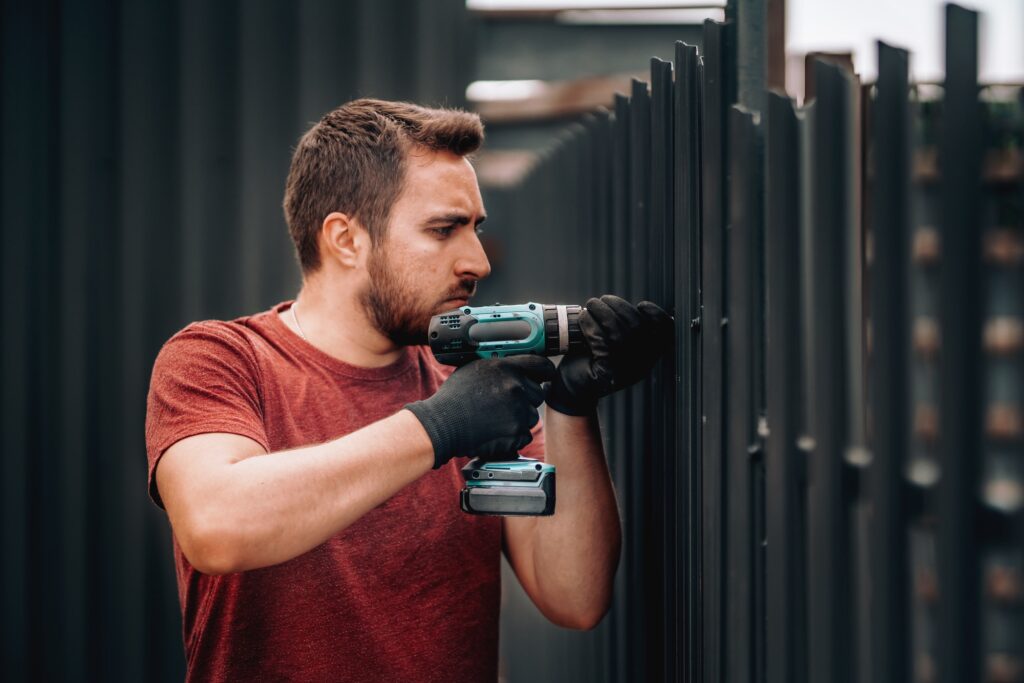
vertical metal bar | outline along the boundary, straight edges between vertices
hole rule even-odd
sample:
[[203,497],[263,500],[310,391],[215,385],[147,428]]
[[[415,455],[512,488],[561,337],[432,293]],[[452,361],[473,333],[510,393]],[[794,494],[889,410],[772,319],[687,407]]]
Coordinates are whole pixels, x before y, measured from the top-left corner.
[[210,4],[196,0],[184,0],[181,12],[181,121],[182,145],[181,162],[183,226],[185,238],[184,261],[187,265],[184,318],[190,320],[209,318],[233,318],[240,314],[238,308],[240,279],[235,260],[225,257],[238,244],[238,153],[236,127],[239,113],[236,92],[238,69],[238,2]]
[[[615,228],[612,219],[611,185],[612,115],[605,109],[595,111],[592,131],[594,150],[594,184],[591,191],[598,250],[594,259],[594,268],[591,291],[606,291],[610,284],[612,232]],[[616,681],[616,658],[615,654],[618,614],[614,611],[601,624],[593,641],[595,651],[592,657],[595,669],[595,681]],[[602,400],[600,408],[600,419],[603,426],[603,441],[606,453],[610,450],[606,427],[611,424],[610,416],[613,406],[609,400]]]
[[[594,190],[597,172],[596,161],[596,137],[594,133],[596,120],[593,114],[587,113],[572,128],[575,133],[573,148],[573,161],[578,176],[575,231],[570,238],[579,250],[580,262],[577,266],[574,288],[581,293],[565,300],[581,301],[590,292],[597,250],[600,246],[594,203]],[[597,640],[605,629],[603,621],[598,627],[565,642],[565,662],[576,661],[578,665],[569,667],[570,675],[561,680],[601,683],[604,668],[596,647]]]
[[60,196],[42,189],[56,187],[58,140],[53,119],[59,51],[53,37],[54,8],[50,5],[5,3],[0,51],[4,95],[0,100],[2,111],[0,185],[3,237],[0,247],[2,291],[6,298],[5,315],[19,323],[5,328],[0,369],[3,410],[0,416],[5,452],[1,465],[0,538],[6,556],[1,568],[0,605],[3,620],[0,659],[6,674],[15,681],[41,679],[54,674],[40,658],[45,640],[40,635],[44,607],[38,593],[40,576],[33,569],[33,563],[43,559],[38,553],[38,523],[31,477],[40,475],[39,419],[43,409],[38,388],[41,336],[39,309],[48,304],[36,286],[47,271],[37,271],[49,227],[57,223],[54,215]]
[[938,558],[940,601],[938,673],[943,683],[980,680],[979,568],[978,523],[976,492],[981,446],[980,343],[982,296],[980,264],[979,197],[981,126],[977,78],[978,61],[977,14],[954,5],[946,5],[946,82],[940,126],[939,164],[942,211],[940,221],[942,256],[940,267],[940,421],[941,429],[940,458],[942,474],[938,490]]
[[802,399],[802,351],[800,275],[801,234],[800,187],[800,138],[792,99],[771,92],[768,99],[766,142],[765,233],[768,302],[767,319],[767,420],[769,432],[766,456],[767,498],[766,631],[766,679],[768,683],[803,683],[807,680],[805,666],[803,569],[800,550],[803,544],[801,508],[800,461],[803,456],[796,448],[801,431]]
[[[652,427],[652,454],[658,464],[653,476],[652,509],[656,512],[651,523],[656,540],[656,564],[660,569],[660,594],[651,600],[659,605],[660,621],[656,634],[661,641],[662,677],[667,680],[675,680],[673,645],[674,641],[676,568],[672,549],[675,536],[675,500],[674,495],[675,461],[673,412],[674,392],[674,357],[660,360],[651,376],[650,399],[654,420]],[[670,63],[653,57],[651,64],[651,191],[649,248],[652,280],[647,297],[671,312],[673,237],[672,226],[672,168],[670,164],[672,145],[672,68]]]
[[[766,57],[765,86],[766,90],[777,89],[784,92],[786,88],[786,57],[785,53],[786,39],[786,5],[785,0],[766,0],[765,6],[766,48]],[[766,98],[764,104],[765,108],[769,106]]]
[[726,499],[723,477],[724,432],[723,413],[726,402],[725,338],[723,332],[725,320],[726,275],[725,264],[728,182],[726,171],[727,148],[726,113],[734,99],[732,81],[732,25],[709,22],[704,23],[703,45],[705,50],[703,106],[702,261],[702,398],[703,420],[702,449],[702,549],[703,680],[716,683],[722,679],[724,626],[722,618],[724,604],[722,578],[724,573],[723,518]]
[[[581,188],[587,180],[581,176],[579,165],[579,152],[581,132],[578,122],[568,125],[562,135],[564,143],[560,160],[560,165],[567,187],[563,193],[564,200],[559,208],[562,219],[560,223],[563,228],[559,237],[560,243],[557,248],[564,253],[579,242],[580,224],[581,220],[580,201]],[[581,287],[576,274],[561,268],[560,273],[559,290],[562,294],[561,299],[578,299],[588,295]]]
[[738,105],[729,109],[729,163],[731,179],[729,216],[727,305],[729,324],[726,331],[728,398],[725,420],[726,430],[725,478],[727,491],[725,564],[726,568],[724,629],[728,636],[723,646],[725,681],[749,683],[754,673],[753,649],[753,568],[755,539],[753,531],[753,482],[751,456],[756,437],[756,403],[753,384],[755,345],[755,300],[760,291],[758,261],[759,250],[761,157],[758,127],[754,115]]
[[[582,218],[581,203],[582,191],[588,180],[581,172],[580,163],[582,140],[582,128],[577,122],[568,126],[565,133],[565,145],[563,157],[563,169],[570,189],[564,196],[568,199],[561,208],[564,218],[560,249],[564,253],[573,245],[579,243]],[[561,298],[567,300],[577,300],[588,295],[581,286],[577,274],[562,270],[560,288],[563,294]]]
[[872,680],[882,683],[910,681],[908,595],[907,517],[903,494],[904,453],[909,445],[910,404],[907,366],[909,346],[909,138],[909,56],[906,51],[878,43],[878,84],[869,127],[873,133],[870,177],[872,256],[869,280],[871,313],[870,414],[873,427],[871,477],[871,502],[873,507],[872,588],[871,624]]
[[359,50],[357,59],[359,76],[358,95],[391,99],[399,99],[416,94],[415,80],[418,70],[409,67],[404,56],[405,52],[393,49],[398,44],[408,49],[415,45],[416,22],[407,20],[411,16],[415,16],[417,3],[413,0],[354,0],[358,8],[352,13],[358,24],[358,31],[355,37]]
[[848,350],[847,377],[848,442],[845,451],[845,462],[851,481],[849,496],[851,509],[851,600],[854,607],[850,614],[853,668],[851,679],[860,683],[871,683],[871,559],[871,506],[867,490],[871,458],[867,438],[867,374],[867,317],[870,312],[866,279],[867,228],[866,224],[864,188],[866,173],[867,143],[865,139],[867,122],[866,109],[871,88],[860,83],[854,74],[848,129],[852,143],[847,166],[852,225],[847,234],[847,260],[846,302]]
[[285,184],[296,134],[298,83],[294,77],[298,63],[298,40],[296,36],[298,5],[290,3],[271,3],[250,6],[240,17],[240,51],[238,96],[242,113],[239,123],[239,219],[244,227],[238,236],[240,299],[237,303],[246,311],[263,310],[280,301],[284,292],[290,291],[295,269],[292,262],[286,275],[281,263],[281,254],[291,255],[293,249],[287,230],[282,229],[280,213],[281,191]]
[[[635,604],[639,602],[639,596],[633,595],[638,585],[632,572],[635,541],[633,535],[634,501],[629,496],[628,462],[631,458],[627,448],[631,442],[628,436],[631,392],[618,392],[612,396],[614,409],[610,427],[613,437],[613,477],[622,500],[625,534],[623,546],[623,567],[616,574],[616,596],[617,620],[615,625],[616,657],[615,680],[628,680],[632,675],[636,658],[642,656],[632,646],[632,634],[640,627],[634,616]],[[630,156],[629,149],[630,111],[628,98],[620,94],[615,95],[612,146],[611,193],[613,222],[611,283],[612,291],[624,292],[628,275],[627,256],[628,232],[622,227],[627,226],[630,210],[629,190]]]
[[763,111],[765,104],[765,82],[768,65],[767,59],[768,53],[765,0],[734,0],[736,20],[736,81],[737,87],[736,102],[752,111]]
[[[91,495],[87,544],[100,557],[118,560],[91,562],[87,579],[90,589],[88,610],[98,617],[90,632],[90,672],[93,677],[114,680],[141,674],[142,639],[123,590],[130,585],[125,573],[138,569],[129,555],[129,539],[136,540],[137,526],[125,519],[128,502],[123,488],[126,477],[122,450],[123,408],[123,347],[126,318],[120,306],[109,306],[111,293],[124,291],[120,263],[124,246],[122,226],[116,204],[109,208],[110,216],[95,227],[84,256],[88,263],[88,320],[83,334],[87,347],[94,352],[87,377],[90,402],[86,440],[89,459],[85,484]],[[117,168],[116,151],[111,151],[111,173]],[[136,466],[141,468],[141,453],[135,450]],[[121,473],[124,478],[110,476],[111,471]],[[126,655],[127,647],[137,650]],[[115,192],[114,201],[121,199]]]
[[[646,398],[646,383],[631,389],[631,464],[632,472],[630,490],[634,512],[634,523],[629,527],[637,542],[641,543],[638,554],[633,558],[637,565],[636,575],[643,583],[642,603],[636,606],[638,620],[632,635],[634,652],[647,655],[636,660],[635,678],[644,679],[657,677],[656,672],[660,667],[659,643],[645,637],[645,633],[656,633],[650,626],[656,622],[657,606],[650,597],[652,589],[656,593],[661,586],[654,585],[648,572],[651,543],[649,524],[650,516],[650,484],[645,460],[650,451],[650,407]],[[628,285],[629,298],[634,299],[647,291],[648,260],[647,245],[650,198],[650,98],[645,82],[633,79],[632,84],[630,110],[630,279]],[[641,453],[645,455],[641,460],[635,456]]]
[[331,109],[356,96],[358,90],[359,60],[359,24],[355,17],[359,3],[338,3],[331,0],[304,0],[296,5],[297,18],[296,23],[301,39],[296,41],[298,66],[297,75],[297,115],[293,124],[296,135],[307,128]]
[[581,214],[581,241],[590,241],[584,253],[588,262],[584,265],[581,280],[586,292],[601,291],[594,286],[600,286],[595,276],[600,267],[600,256],[603,245],[597,191],[599,186],[601,169],[599,160],[600,152],[599,122],[595,113],[586,113],[582,119],[582,124],[586,131],[585,143],[581,162],[588,167],[585,174],[587,182],[584,200],[586,206]]
[[[124,226],[146,226],[125,232],[123,251],[123,280],[138,291],[125,293],[126,318],[134,323],[125,338],[126,356],[135,359],[125,364],[124,398],[135,410],[144,411],[150,367],[162,344],[186,322],[180,317],[183,287],[179,197],[179,104],[177,88],[166,87],[178,81],[178,3],[164,2],[123,4],[121,20],[123,28],[120,47],[120,169],[133,169],[120,177],[120,219]],[[127,505],[145,509],[144,521],[144,566],[143,600],[133,607],[146,618],[144,679],[155,681],[183,680],[185,669],[172,540],[166,515],[144,500],[145,463],[138,454],[143,419],[121,420],[133,430],[124,432],[123,454],[131,461],[122,465],[126,487],[135,497]],[[104,349],[106,330],[94,329],[88,339],[95,348]],[[90,369],[93,386],[105,380],[96,369]],[[107,301],[101,296],[92,305],[103,306]],[[102,609],[102,598],[92,609]],[[95,572],[103,573],[102,560]]]
[[[51,634],[58,649],[52,652],[57,668],[50,673],[57,678],[89,677],[89,653],[95,643],[90,642],[89,597],[95,588],[88,583],[91,552],[87,543],[91,500],[87,472],[92,457],[86,436],[93,413],[90,379],[95,382],[93,358],[104,349],[95,347],[87,332],[91,315],[100,305],[111,305],[110,296],[102,301],[90,297],[91,263],[83,257],[96,233],[82,228],[111,223],[117,200],[117,165],[110,157],[117,148],[116,7],[111,3],[68,2],[64,6],[59,27],[60,91],[59,124],[61,137],[58,218],[60,236],[53,244],[61,250],[55,279],[59,317],[46,335],[75,342],[61,344],[50,358],[60,380],[59,394],[50,398],[46,421],[56,437],[47,459],[49,485],[58,491],[49,504],[60,513],[57,529],[36,532],[50,534],[60,545],[50,553],[46,563],[61,569],[61,580],[49,589],[58,602],[60,632]],[[133,594],[126,590],[121,601],[111,601],[114,607],[136,600],[141,611],[144,594],[140,589]],[[133,587],[138,587],[143,575],[141,570],[133,573]],[[135,633],[142,633],[142,623],[135,623]],[[49,610],[49,605],[35,605],[39,611]],[[132,540],[142,547],[142,539],[135,535]],[[132,516],[140,522],[137,507]],[[137,663],[143,652],[131,658]],[[129,525],[137,532],[141,525]]]
[[[758,151],[755,183],[757,207],[755,216],[757,229],[753,237],[754,258],[752,263],[753,291],[751,302],[752,327],[751,334],[752,352],[751,365],[752,369],[753,433],[749,454],[751,466],[752,502],[751,526],[754,537],[752,548],[753,558],[752,603],[752,682],[764,683],[766,675],[766,549],[767,518],[766,498],[769,493],[766,487],[765,441],[767,437],[766,414],[766,326],[767,302],[766,257],[764,235],[764,194],[766,171],[764,152],[765,114],[768,106],[767,91],[761,94],[759,107],[760,117],[756,138]],[[765,69],[770,69],[772,46],[768,46],[768,62]]]
[[676,478],[677,515],[677,565],[683,572],[681,590],[678,597],[677,632],[682,634],[675,644],[677,673],[689,680],[697,680],[701,659],[700,575],[701,551],[700,445],[701,426],[700,383],[700,231],[701,145],[699,59],[696,47],[676,42],[675,128],[673,138],[676,167],[674,175],[675,266],[676,330],[676,364],[681,387],[677,399],[676,425],[677,429],[676,446],[680,463]]
[[905,476],[913,497],[909,501],[908,562],[913,588],[910,592],[910,641],[912,649],[909,657],[912,677],[936,679],[938,588],[935,493],[941,476],[938,453],[939,444],[938,411],[939,400],[938,321],[940,302],[938,274],[941,246],[936,227],[940,211],[939,200],[932,181],[937,177],[937,152],[939,100],[917,92],[910,105],[913,117],[910,215],[913,248],[909,290],[912,325],[911,388],[912,438],[906,456],[908,461]]
[[[415,15],[414,24],[416,35],[416,62],[413,66],[415,78],[415,94],[406,95],[421,104],[431,106],[465,106],[465,86],[474,79],[477,69],[477,52],[472,29],[472,21],[464,0],[442,0],[438,2],[412,2],[411,12]],[[439,50],[439,45],[446,46]]]
[[812,394],[808,399],[811,433],[815,443],[811,462],[808,533],[810,616],[809,645],[809,680],[844,682],[850,677],[851,657],[849,624],[851,579],[848,554],[847,477],[844,468],[844,451],[847,444],[847,349],[845,288],[847,281],[847,241],[851,215],[848,166],[850,157],[849,110],[851,84],[845,72],[837,66],[818,61],[814,65],[817,94],[812,132],[812,165],[810,169],[813,191],[811,202],[813,240],[811,273],[814,367]]

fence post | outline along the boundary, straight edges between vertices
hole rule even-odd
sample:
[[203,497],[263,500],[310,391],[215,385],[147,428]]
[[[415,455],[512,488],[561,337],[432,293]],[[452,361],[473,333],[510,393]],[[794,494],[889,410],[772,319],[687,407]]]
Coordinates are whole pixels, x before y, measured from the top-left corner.
[[954,5],[946,5],[946,77],[940,126],[939,164],[941,199],[940,326],[939,413],[941,476],[938,489],[938,561],[940,601],[938,671],[942,683],[980,681],[979,562],[977,486],[981,448],[980,340],[983,305],[980,262],[979,204],[981,125],[977,78],[977,14]]
[[702,175],[702,317],[702,366],[701,371],[703,423],[702,446],[702,548],[703,681],[717,683],[722,679],[723,643],[724,507],[726,503],[723,474],[724,436],[723,412],[726,402],[725,336],[723,328],[726,323],[725,297],[726,275],[725,263],[728,184],[726,162],[728,158],[726,112],[734,100],[733,25],[707,21],[704,26],[704,63]]
[[726,332],[728,399],[726,411],[725,470],[726,493],[725,604],[724,680],[735,683],[746,683],[752,679],[755,668],[754,612],[755,608],[754,564],[757,544],[754,527],[754,457],[760,454],[757,438],[757,400],[754,389],[755,358],[761,309],[757,299],[764,288],[760,287],[762,162],[758,116],[739,106],[729,109],[729,160],[731,180],[728,236],[727,307],[729,322]]
[[870,360],[871,380],[869,388],[872,459],[870,497],[872,505],[872,589],[871,622],[872,680],[893,683],[910,680],[909,655],[908,583],[907,522],[904,482],[905,452],[909,444],[910,397],[908,384],[909,338],[909,171],[908,54],[902,50],[878,43],[878,84],[869,125],[873,133],[868,188],[874,199],[871,209],[871,259],[869,274],[871,334]]
[[849,554],[848,477],[844,467],[844,454],[847,444],[847,379],[848,337],[846,333],[845,289],[847,282],[846,240],[849,224],[848,168],[850,151],[849,130],[851,82],[841,67],[819,61],[813,64],[817,94],[813,109],[811,140],[811,273],[812,367],[811,394],[808,399],[810,434],[815,442],[809,466],[810,480],[808,506],[809,680],[839,683],[850,680],[851,654],[850,604],[849,595],[852,588]]
[[673,138],[675,167],[673,216],[675,223],[675,343],[678,390],[676,406],[676,447],[680,462],[676,483],[678,544],[677,549],[678,565],[683,573],[676,629],[683,634],[676,644],[677,673],[686,672],[688,680],[697,680],[701,653],[700,571],[701,561],[701,494],[700,325],[700,220],[701,146],[699,57],[696,47],[676,42],[675,127]]
[[806,679],[806,599],[805,592],[803,490],[801,473],[804,454],[796,448],[802,425],[803,403],[800,257],[801,253],[800,204],[800,136],[793,101],[781,95],[770,93],[766,118],[765,241],[768,292],[766,373],[768,438],[766,455],[767,521],[766,581],[766,679],[768,683],[803,683]]

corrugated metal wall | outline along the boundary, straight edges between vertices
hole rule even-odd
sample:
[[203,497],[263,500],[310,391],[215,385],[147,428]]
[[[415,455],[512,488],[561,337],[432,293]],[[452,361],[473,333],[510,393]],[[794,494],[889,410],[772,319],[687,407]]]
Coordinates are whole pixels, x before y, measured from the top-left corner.
[[411,0],[264,2],[3,1],[0,46],[0,208],[3,226],[1,298],[5,304],[0,381],[3,390],[0,561],[0,667],[6,680],[180,681],[185,671],[167,520],[146,498],[143,429],[145,397],[152,360],[163,341],[193,319],[233,317],[266,307],[297,292],[298,272],[280,208],[291,147],[308,124],[333,107],[358,95],[413,99],[426,104],[460,104],[472,69],[475,46],[463,0],[422,3]]
[[597,630],[583,635],[556,632],[527,611],[515,614],[505,645],[509,681],[678,680],[716,682],[1011,681],[1024,675],[1024,271],[1024,102],[1020,88],[980,87],[977,82],[977,14],[950,5],[946,10],[947,79],[942,87],[910,86],[907,52],[879,44],[879,81],[863,86],[841,66],[819,60],[810,71],[816,96],[806,107],[756,88],[758,22],[738,2],[727,24],[706,23],[701,50],[677,43],[674,64],[652,60],[650,80],[572,129],[527,179],[512,202],[523,243],[509,261],[532,258],[542,276],[521,283],[515,298],[578,301],[602,291],[653,300],[675,314],[677,353],[661,362],[651,380],[608,401],[602,406],[606,445],[627,531],[613,610]]

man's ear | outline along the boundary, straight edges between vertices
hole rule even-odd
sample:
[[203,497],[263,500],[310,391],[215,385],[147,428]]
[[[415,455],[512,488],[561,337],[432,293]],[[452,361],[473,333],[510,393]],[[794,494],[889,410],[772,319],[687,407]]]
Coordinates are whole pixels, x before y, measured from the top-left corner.
[[346,267],[354,268],[360,264],[369,246],[369,237],[368,233],[358,220],[339,212],[331,212],[324,220],[321,227],[320,238],[323,258],[333,260]]

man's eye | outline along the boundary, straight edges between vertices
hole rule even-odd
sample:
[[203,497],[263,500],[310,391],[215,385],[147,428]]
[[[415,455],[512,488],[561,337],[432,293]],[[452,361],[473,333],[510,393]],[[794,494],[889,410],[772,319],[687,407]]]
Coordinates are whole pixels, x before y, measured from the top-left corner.
[[436,228],[431,229],[431,231],[437,234],[441,237],[448,237],[454,229],[454,226],[448,226],[450,227]]
[[484,230],[481,226],[475,226],[475,231],[478,236],[482,234],[483,234]]

